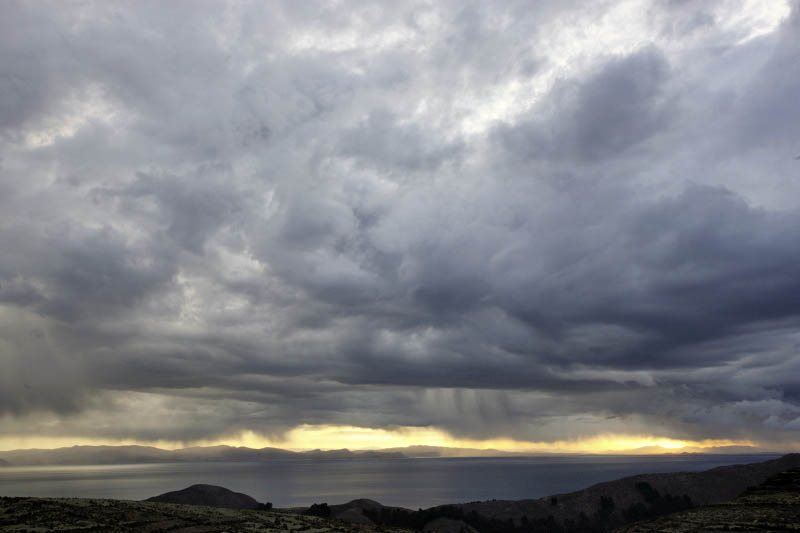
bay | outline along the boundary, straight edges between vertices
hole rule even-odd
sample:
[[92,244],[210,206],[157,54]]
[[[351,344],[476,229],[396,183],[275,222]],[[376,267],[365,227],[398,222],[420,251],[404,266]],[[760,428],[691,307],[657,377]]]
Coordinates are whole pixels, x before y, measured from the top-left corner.
[[642,473],[698,471],[724,465],[759,462],[774,458],[779,455],[675,455],[671,456],[566,456],[544,457],[311,460],[288,459],[254,463],[174,463],[115,465],[12,467],[0,468],[0,496],[75,497],[141,500],[168,491],[179,490],[196,483],[214,484],[248,494],[262,502],[271,502],[277,507],[295,507],[324,502],[331,504],[343,503],[356,498],[369,498],[382,503],[415,509],[450,503],[495,499],[516,499],[533,498],[579,490],[600,482]]

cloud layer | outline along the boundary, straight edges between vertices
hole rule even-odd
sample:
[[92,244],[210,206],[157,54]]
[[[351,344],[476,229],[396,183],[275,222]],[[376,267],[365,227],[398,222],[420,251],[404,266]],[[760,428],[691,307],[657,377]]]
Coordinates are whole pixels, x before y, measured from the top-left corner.
[[359,2],[59,4],[8,2],[0,24],[0,413],[7,434],[67,436],[184,441],[220,438],[246,429],[274,436],[300,424],[338,424],[363,427],[432,426],[467,439],[564,440],[607,432],[655,434],[676,438],[749,438],[780,442],[800,441],[800,250],[796,233],[800,223],[800,6],[795,2],[513,2],[501,4],[458,1],[379,6]]

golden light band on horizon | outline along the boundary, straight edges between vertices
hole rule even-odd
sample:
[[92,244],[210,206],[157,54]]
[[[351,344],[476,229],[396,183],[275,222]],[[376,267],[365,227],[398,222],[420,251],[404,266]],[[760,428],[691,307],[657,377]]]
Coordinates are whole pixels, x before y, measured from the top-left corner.
[[726,446],[747,446],[760,447],[759,443],[748,440],[715,439],[687,440],[648,435],[607,434],[571,440],[547,441],[524,441],[505,438],[483,439],[469,439],[457,438],[440,429],[432,427],[399,427],[390,429],[337,425],[300,425],[290,430],[281,439],[271,438],[252,431],[246,431],[234,436],[212,440],[186,442],[91,439],[68,437],[0,437],[0,450],[31,448],[52,448],[77,445],[145,445],[168,449],[176,449],[191,446],[208,446],[219,445],[244,446],[252,448],[275,447],[294,450],[331,449],[371,450],[421,445],[457,448],[492,449],[509,452],[610,454],[651,447],[654,452],[661,450],[666,453]]
[[689,447],[709,448],[719,446],[754,446],[754,442],[747,440],[710,439],[699,441],[673,439],[657,436],[633,435],[600,435],[582,439],[551,441],[523,441],[505,438],[485,439],[469,439],[457,438],[438,428],[426,427],[407,427],[388,429],[325,425],[316,426],[302,425],[291,430],[283,441],[270,441],[272,445],[294,449],[309,449],[308,442],[313,443],[311,448],[334,449],[338,448],[363,449],[372,449],[421,445],[461,448],[492,449],[514,452],[524,452],[603,453],[655,446],[667,449],[677,449]]

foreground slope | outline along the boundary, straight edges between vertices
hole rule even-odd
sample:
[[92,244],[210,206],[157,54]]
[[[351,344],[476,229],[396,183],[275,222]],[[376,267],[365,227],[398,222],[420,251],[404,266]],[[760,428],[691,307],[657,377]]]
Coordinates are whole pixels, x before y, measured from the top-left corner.
[[379,530],[373,526],[338,521],[309,516],[237,509],[228,509],[189,505],[119,500],[87,499],[0,497],[0,531],[58,531],[136,532],[207,533],[224,531],[234,533],[258,533],[296,531],[369,533]]
[[708,531],[757,531],[761,532],[800,531],[800,469],[793,469],[775,476],[758,486],[749,488],[745,493],[729,502],[697,508],[673,514],[649,521],[636,524],[617,530],[621,533],[696,533]]

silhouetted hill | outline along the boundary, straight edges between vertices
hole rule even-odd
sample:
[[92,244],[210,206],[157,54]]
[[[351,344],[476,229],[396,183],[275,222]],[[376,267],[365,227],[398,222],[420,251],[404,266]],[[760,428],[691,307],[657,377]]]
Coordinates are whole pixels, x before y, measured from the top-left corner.
[[296,452],[270,447],[258,449],[227,446],[193,447],[176,450],[165,450],[153,447],[135,446],[77,446],[53,449],[31,449],[0,452],[0,461],[11,466],[58,465],[154,463],[177,462],[214,462],[259,461],[286,458],[334,459],[385,458],[405,458],[401,453],[376,451],[356,452],[345,449],[337,450],[315,450],[307,452]]
[[182,490],[169,492],[149,498],[145,501],[165,503],[196,505],[235,509],[257,509],[262,508],[255,499],[245,494],[234,492],[219,486],[200,484],[196,484]]
[[328,506],[331,512],[330,517],[350,522],[369,524],[374,524],[373,520],[367,516],[371,512],[379,512],[383,509],[391,509],[401,511],[409,511],[404,508],[385,506],[376,501],[368,499],[358,499],[342,504]]

